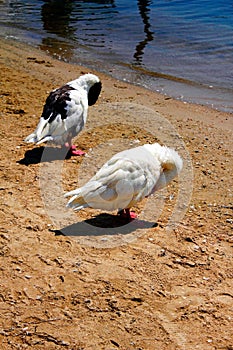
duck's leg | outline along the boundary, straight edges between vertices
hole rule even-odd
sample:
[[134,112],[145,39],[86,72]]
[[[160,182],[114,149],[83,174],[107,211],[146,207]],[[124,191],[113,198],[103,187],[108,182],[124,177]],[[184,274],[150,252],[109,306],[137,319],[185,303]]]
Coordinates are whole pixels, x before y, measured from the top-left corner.
[[118,213],[119,216],[130,221],[135,219],[137,218],[137,214],[134,212],[130,211],[130,209],[126,208],[128,209],[119,210]]
[[65,143],[65,147],[69,148],[69,151],[68,152],[70,156],[81,156],[85,155],[85,152],[81,151],[82,150],[77,150],[76,146],[74,145],[72,145],[71,138],[69,138],[69,140]]

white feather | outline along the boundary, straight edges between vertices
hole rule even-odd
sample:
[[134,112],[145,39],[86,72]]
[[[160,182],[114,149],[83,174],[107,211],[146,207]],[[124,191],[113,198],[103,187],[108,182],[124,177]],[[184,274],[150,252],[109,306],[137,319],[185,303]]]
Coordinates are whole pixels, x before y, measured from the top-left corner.
[[67,205],[67,206],[77,210],[88,207],[110,211],[121,209],[129,208],[139,201],[165,186],[181,171],[183,163],[181,158],[175,150],[165,147],[156,143],[152,145],[148,144],[121,152],[115,155],[107,162],[103,166],[92,179],[91,179],[82,187],[65,194],[65,198],[72,196]]
[[78,135],[85,125],[87,118],[89,99],[89,93],[95,84],[99,84],[100,88],[97,92],[98,96],[102,85],[101,84],[99,79],[96,75],[90,74],[86,74],[70,82],[58,89],[52,91],[45,103],[44,110],[37,126],[34,132],[25,138],[25,142],[31,142],[39,144],[43,142],[50,142],[63,145],[68,141],[70,144],[72,138]]

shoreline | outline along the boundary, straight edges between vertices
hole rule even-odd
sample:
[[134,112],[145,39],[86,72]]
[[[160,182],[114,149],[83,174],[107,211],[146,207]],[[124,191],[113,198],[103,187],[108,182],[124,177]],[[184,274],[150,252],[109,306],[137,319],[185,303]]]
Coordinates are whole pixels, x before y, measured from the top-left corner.
[[[89,108],[87,124],[75,141],[89,156],[73,158],[62,161],[59,157],[50,162],[41,163],[43,147],[23,143],[24,139],[37,125],[46,98],[51,90],[89,71],[87,68],[59,61],[32,47],[13,42],[2,41],[0,46],[1,92],[1,140],[2,144],[0,164],[2,202],[1,207],[0,261],[2,276],[0,287],[2,318],[0,324],[0,342],[3,350],[26,345],[27,349],[108,349],[116,347],[121,349],[170,350],[187,350],[205,346],[205,350],[228,349],[232,346],[231,330],[233,314],[229,306],[232,302],[232,215],[233,199],[232,184],[233,162],[233,115],[203,106],[181,102],[140,87],[117,80],[93,70],[101,79],[103,87],[97,103]],[[79,181],[83,181],[119,148],[151,142],[155,140],[175,146],[185,159],[186,170],[193,170],[193,179],[182,177],[173,181],[166,191],[138,205],[135,209],[140,219],[123,231],[119,225],[113,235],[110,230],[115,213],[109,214],[93,210],[84,210],[77,214],[65,210],[62,191],[74,189]],[[175,210],[180,182],[192,194],[184,209],[181,201],[177,207],[184,212],[176,227],[168,232],[167,227],[170,216]],[[75,221],[71,226],[77,236],[64,229],[63,215]],[[53,186],[49,187],[45,197],[46,186],[55,185],[58,172],[62,171],[61,190]],[[161,198],[163,205],[160,215],[155,214]],[[59,217],[55,225],[52,216],[54,212]],[[104,228],[104,234],[96,232],[98,227]],[[150,214],[150,220],[145,220],[143,214]],[[192,163],[185,158],[187,153]]]
[[[113,79],[120,80],[149,90],[153,93],[158,93],[164,96],[186,103],[191,103],[205,106],[221,112],[225,112],[233,115],[232,96],[231,89],[224,86],[211,85],[203,82],[194,81],[180,77],[148,70],[145,67],[123,62],[109,62],[98,56],[93,55],[94,65],[92,62],[92,58],[89,53],[89,48],[85,48],[88,52],[87,57],[83,52],[83,48],[81,45],[81,59],[80,66],[82,66],[102,73],[109,76]],[[39,44],[33,43],[28,44],[22,40],[8,39],[2,37],[0,40],[9,41],[10,45],[14,43],[23,46],[27,46],[34,50],[37,50],[54,59],[72,65],[79,65],[77,55],[78,54],[68,54],[68,56],[59,56],[59,52],[53,51],[49,52],[49,48]]]
[[[92,71],[96,74],[106,79],[106,87],[108,88],[112,82],[114,88],[114,82],[118,82],[124,86],[131,86],[140,91],[140,97],[143,103],[146,103],[150,107],[154,105],[149,103],[147,99],[143,97],[142,92],[146,92],[145,96],[154,96],[155,100],[155,104],[158,100],[158,104],[161,102],[167,103],[167,107],[169,110],[169,105],[173,103],[178,106],[179,109],[186,111],[190,105],[201,113],[206,113],[207,121],[209,122],[211,118],[217,117],[216,123],[220,122],[222,127],[228,129],[232,127],[233,129],[233,122],[228,118],[232,116],[232,113],[222,111],[215,109],[210,106],[190,102],[182,101],[155,91],[153,91],[145,87],[121,80],[112,77],[110,74],[99,72],[95,69],[90,69],[84,66],[73,63],[68,63],[55,58],[36,47],[13,40],[8,40],[0,38],[2,49],[6,52],[3,54],[8,55],[13,47],[15,51],[12,56],[12,59],[7,62],[2,62],[10,67],[14,67],[21,55],[22,60],[19,60],[20,64],[22,63],[21,68],[26,71],[31,70],[31,73],[35,75],[35,77],[40,76],[41,71],[39,65],[43,65],[43,60],[47,60],[47,65],[44,61],[46,67],[51,68],[45,70],[49,77],[46,77],[44,72],[41,73],[44,75],[45,80],[54,82],[54,86],[60,86],[64,82],[74,79],[74,75],[75,67],[77,67],[77,75],[83,71],[87,72]],[[39,59],[30,58],[27,53],[30,52],[39,57]],[[66,66],[68,71],[67,79],[62,78],[64,77]],[[38,71],[32,66],[34,60],[37,64]],[[53,68],[53,64],[49,61],[56,62],[56,68]],[[176,111],[174,111],[174,117],[176,117]],[[159,110],[161,106],[157,106]],[[205,122],[205,118],[201,121]]]
[[[46,50],[35,44],[28,44],[22,41],[11,39],[0,38],[5,43],[10,45],[22,47],[24,46],[41,53],[50,58],[64,63],[81,67],[101,73],[113,79],[137,86],[168,98],[185,103],[193,104],[203,106],[221,112],[233,115],[233,110],[230,105],[225,106],[222,99],[223,94],[228,97],[228,104],[231,99],[229,89],[226,89],[224,94],[224,88],[214,87],[186,79],[170,75],[149,71],[141,67],[134,66],[123,62],[115,63],[105,62],[97,57],[95,60],[95,64],[93,65],[90,58],[83,58],[81,63],[79,64],[73,59],[70,58],[70,63],[65,58],[62,61],[57,54],[50,53]],[[155,76],[158,81],[154,82],[153,80]],[[145,76],[147,80],[143,80]],[[184,90],[186,96],[184,96]]]

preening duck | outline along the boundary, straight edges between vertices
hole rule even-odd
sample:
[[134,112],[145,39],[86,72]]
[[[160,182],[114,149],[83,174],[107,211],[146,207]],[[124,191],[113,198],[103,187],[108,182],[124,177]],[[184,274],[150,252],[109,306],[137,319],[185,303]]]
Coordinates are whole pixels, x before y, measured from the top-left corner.
[[38,124],[34,132],[25,138],[24,142],[32,142],[38,144],[45,142],[48,142],[68,147],[71,155],[83,155],[84,152],[77,150],[75,146],[72,145],[72,139],[79,134],[84,127],[87,119],[88,106],[91,106],[95,104],[101,91],[101,81],[95,74],[84,74],[77,79],[69,82],[61,87],[52,91],[47,98]]
[[120,152],[115,155],[103,165],[101,169],[82,187],[66,193],[65,197],[72,196],[67,205],[69,207],[78,210],[88,207],[109,211],[118,210],[118,214],[130,220],[135,218],[135,213],[130,212],[130,208],[138,202],[164,187],[176,176],[180,173],[184,162],[176,151],[160,144],[155,143],[153,144],[148,144]]

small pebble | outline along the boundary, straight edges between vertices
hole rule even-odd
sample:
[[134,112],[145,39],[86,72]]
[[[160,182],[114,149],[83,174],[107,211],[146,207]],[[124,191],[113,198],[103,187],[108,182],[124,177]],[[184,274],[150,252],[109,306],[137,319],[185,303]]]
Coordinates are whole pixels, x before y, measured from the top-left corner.
[[27,279],[31,279],[33,277],[29,275],[27,275],[23,276]]

